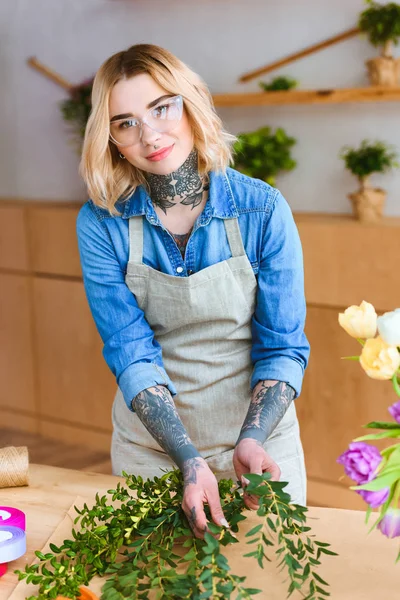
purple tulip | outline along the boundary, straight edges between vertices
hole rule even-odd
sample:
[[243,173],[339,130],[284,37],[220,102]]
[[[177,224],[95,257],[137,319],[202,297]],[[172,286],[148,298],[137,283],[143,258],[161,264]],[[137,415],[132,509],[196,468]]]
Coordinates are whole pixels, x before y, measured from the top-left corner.
[[389,496],[390,489],[391,488],[387,487],[377,491],[357,490],[356,491],[371,508],[376,508],[380,506],[385,503]]
[[400,424],[400,400],[399,400],[391,406],[388,409],[389,412],[395,420],[396,422]]
[[379,451],[376,447],[364,442],[353,442],[349,445],[349,449],[342,454],[337,460],[338,463],[343,464],[345,471],[345,473],[359,485],[366,483],[374,479],[377,469],[382,460],[382,457]]
[[391,538],[400,536],[400,509],[389,508],[387,512],[383,518],[380,522],[377,527],[386,537]]

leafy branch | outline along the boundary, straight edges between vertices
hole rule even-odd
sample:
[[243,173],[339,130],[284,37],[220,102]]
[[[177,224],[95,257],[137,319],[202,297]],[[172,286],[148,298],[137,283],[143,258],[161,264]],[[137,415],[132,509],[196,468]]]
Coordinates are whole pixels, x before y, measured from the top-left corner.
[[[88,585],[94,576],[108,576],[102,590],[102,600],[142,600],[154,597],[158,600],[185,598],[189,600],[216,599],[229,599],[235,592],[235,598],[249,600],[262,590],[246,587],[245,578],[233,574],[222,549],[229,544],[238,543],[236,535],[240,521],[246,520],[242,490],[233,486],[232,480],[219,481],[219,491],[224,512],[230,524],[230,530],[213,524],[207,506],[206,512],[210,522],[204,540],[194,538],[181,507],[183,495],[183,481],[180,471],[174,470],[152,480],[125,474],[125,485],[118,483],[116,489],[108,490],[108,497],[96,495],[96,504],[90,508],[85,503],[82,509],[75,508],[78,515],[74,521],[80,527],[72,530],[72,540],[65,540],[61,546],[50,545],[51,553],[35,553],[40,562],[26,567],[24,571],[16,571],[20,579],[39,586],[37,596],[32,596],[27,600],[40,600],[55,599],[59,594],[72,599],[79,596],[79,586]],[[268,481],[269,474],[246,476],[251,482],[246,491],[259,497],[258,515],[266,518],[246,535],[251,538],[250,543],[257,543],[257,550],[245,556],[254,556],[262,568],[264,559],[269,560],[263,548],[273,546],[276,538],[278,545],[276,552],[280,568],[286,568],[290,581],[288,593],[302,589],[308,581],[307,600],[317,600],[330,594],[321,586],[329,585],[315,572],[321,553],[334,555],[328,544],[311,540],[305,523],[307,508],[290,503],[290,496],[282,490],[286,483]]]

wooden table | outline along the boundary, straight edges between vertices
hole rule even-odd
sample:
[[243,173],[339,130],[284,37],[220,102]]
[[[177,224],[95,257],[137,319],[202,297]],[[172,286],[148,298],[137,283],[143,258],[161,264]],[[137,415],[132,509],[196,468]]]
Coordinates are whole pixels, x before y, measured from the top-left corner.
[[[361,511],[311,507],[308,512],[310,525],[318,540],[331,543],[333,550],[339,553],[338,557],[325,557],[318,572],[331,586],[331,598],[340,600],[393,599],[400,596],[400,564],[395,565],[399,540],[389,540],[377,531],[368,534],[368,528],[364,522],[365,514]],[[0,600],[21,600],[25,597],[16,593],[17,577],[13,573],[14,568],[22,569],[33,560],[34,550],[42,549],[49,538],[64,519],[67,512],[78,496],[93,504],[95,492],[104,493],[107,489],[114,488],[120,478],[111,476],[38,465],[30,465],[30,485],[26,487],[0,489],[0,504],[15,507],[25,511],[27,519],[27,554],[10,564],[7,574],[0,579]],[[264,589],[265,593],[257,595],[256,599],[283,600],[286,596],[287,584],[283,582],[284,575],[278,573],[274,564],[269,564],[262,571],[252,559],[242,557],[249,547],[241,543],[225,549],[234,574],[247,575],[247,586]],[[247,512],[248,519],[242,524],[239,539],[243,537],[245,532],[257,522],[258,517],[252,512]],[[292,598],[301,598],[293,594]]]

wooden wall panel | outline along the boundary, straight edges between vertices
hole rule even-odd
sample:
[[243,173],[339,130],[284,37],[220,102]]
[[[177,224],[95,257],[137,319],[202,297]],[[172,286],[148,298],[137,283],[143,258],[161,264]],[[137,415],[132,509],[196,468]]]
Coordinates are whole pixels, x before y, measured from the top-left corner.
[[341,357],[360,354],[361,346],[343,331],[337,321],[338,313],[337,309],[308,307],[306,331],[311,347],[310,362],[305,374],[302,393],[298,401],[297,408],[305,454],[308,476],[320,481],[349,485],[349,480],[340,482],[344,472],[343,467],[335,462],[339,455],[347,449],[349,444],[354,438],[369,433],[361,426],[373,420],[389,420],[390,416],[387,409],[396,399],[391,383],[373,380],[366,375],[359,364],[353,361],[342,360]]
[[[14,274],[0,273],[0,379],[1,383],[0,390],[0,407],[35,412],[36,408],[35,393],[34,362],[32,347],[32,326],[30,296],[30,288],[31,282],[29,276]],[[17,417],[15,417],[15,425],[17,426]]]
[[364,225],[349,217],[329,215],[306,215],[296,214],[295,218],[299,231],[303,247],[305,270],[305,283],[307,302],[311,304],[339,307],[346,307],[364,300],[371,302],[378,311],[392,310],[400,305],[400,279],[397,275],[398,271],[398,259],[400,251],[400,218],[386,218],[379,224]]
[[[55,421],[50,421],[45,419],[41,419],[40,424],[40,434],[47,438],[56,440],[71,444],[74,443],[99,451],[110,452],[112,430],[107,432],[91,429],[86,423],[81,427]],[[110,421],[111,424],[111,416]]]
[[34,284],[34,306],[40,399],[40,412],[42,416],[77,424],[90,428],[96,427],[111,431],[111,407],[116,388],[115,378],[109,370],[102,356],[102,343],[91,316],[84,291],[83,283],[43,278],[36,278]]
[[5,203],[0,205],[0,268],[5,269],[27,271],[29,267],[24,210],[22,206],[15,206]]
[[32,267],[35,272],[82,277],[76,234],[76,218],[81,206],[69,207],[59,207],[52,206],[34,206],[26,208],[28,229],[30,238],[31,257]]

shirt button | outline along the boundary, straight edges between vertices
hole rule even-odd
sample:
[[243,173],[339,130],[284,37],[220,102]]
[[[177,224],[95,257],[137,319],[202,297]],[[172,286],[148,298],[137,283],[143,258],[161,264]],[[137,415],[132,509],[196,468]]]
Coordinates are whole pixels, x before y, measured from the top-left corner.
[[178,268],[177,266],[176,272],[178,273],[182,273],[183,271],[183,267],[179,266]]

